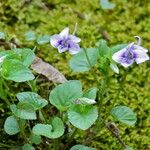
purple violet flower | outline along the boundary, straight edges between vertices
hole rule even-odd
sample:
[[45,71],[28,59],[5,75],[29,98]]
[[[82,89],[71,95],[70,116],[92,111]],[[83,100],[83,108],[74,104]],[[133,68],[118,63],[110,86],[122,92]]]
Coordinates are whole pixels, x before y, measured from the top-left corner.
[[79,52],[80,50],[79,44],[78,44],[81,40],[81,39],[77,37],[73,34],[69,34],[69,28],[67,28],[63,29],[60,33],[61,34],[56,34],[51,37],[50,42],[52,46],[58,49],[59,53],[60,53],[64,52],[68,50],[70,54],[75,54]]
[[112,59],[118,63],[120,63],[122,66],[127,67],[131,65],[135,62],[138,64],[142,63],[150,59],[148,55],[147,54],[148,50],[141,46],[140,47],[141,42],[141,38],[137,36],[134,37],[138,38],[138,44],[133,43],[135,42],[131,43],[124,48],[117,52],[113,54]]

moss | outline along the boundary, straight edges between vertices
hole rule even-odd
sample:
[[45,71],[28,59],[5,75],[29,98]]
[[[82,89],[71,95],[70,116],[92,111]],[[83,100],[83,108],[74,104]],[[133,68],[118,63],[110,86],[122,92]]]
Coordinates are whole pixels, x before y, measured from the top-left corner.
[[[116,5],[115,9],[111,10],[102,10],[99,4],[99,0],[49,0],[45,1],[39,0],[26,1],[6,0],[1,2],[0,12],[1,16],[0,31],[4,31],[13,37],[15,36],[23,46],[29,47],[33,47],[38,44],[27,43],[24,39],[24,33],[29,30],[33,30],[38,34],[47,34],[51,35],[60,31],[66,26],[69,26],[72,32],[76,22],[78,22],[78,28],[77,35],[82,38],[81,46],[88,47],[94,46],[96,41],[102,37],[108,39],[110,45],[118,43],[127,43],[134,40],[133,35],[140,35],[143,39],[143,46],[149,49],[150,47],[150,15],[150,3],[146,0],[138,0],[134,1],[128,0],[112,0]],[[148,118],[150,105],[148,101],[150,97],[150,77],[149,62],[137,66],[133,66],[128,72],[122,69],[122,74],[128,73],[125,86],[116,104],[123,104],[128,106],[134,110],[137,114],[138,120],[136,126],[131,128],[120,125],[121,130],[124,141],[136,149],[142,149],[140,150],[150,149],[150,130],[148,130],[150,119]],[[93,79],[92,75],[87,73],[79,75],[75,73],[72,73],[68,66],[68,59],[70,59],[70,54],[60,54],[49,45],[38,46],[36,52],[38,55],[56,67],[65,74],[68,79],[81,79],[86,88],[89,86],[93,86]],[[108,132],[100,130],[98,136],[92,141],[92,145],[100,149],[111,150],[117,150],[121,148],[114,138],[112,138]],[[110,87],[111,91],[111,101],[105,103],[108,105],[113,101],[118,84],[114,78],[113,80],[114,75],[112,75],[111,83]],[[76,138],[80,142],[85,139],[80,136]]]

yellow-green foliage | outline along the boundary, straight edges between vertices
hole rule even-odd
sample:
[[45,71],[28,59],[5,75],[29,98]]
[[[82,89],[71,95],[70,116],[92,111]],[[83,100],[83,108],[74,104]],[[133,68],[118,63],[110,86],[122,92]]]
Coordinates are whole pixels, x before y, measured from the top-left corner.
[[[49,45],[44,46],[40,46],[35,43],[31,43],[24,40],[24,33],[29,30],[35,31],[38,35],[43,34],[43,35],[47,34],[51,35],[60,32],[64,27],[69,26],[72,33],[76,21],[78,25],[77,35],[82,39],[81,46],[84,47],[93,47],[98,39],[107,37],[110,46],[117,43],[127,43],[135,40],[132,36],[138,35],[142,37],[143,41],[143,46],[150,50],[150,0],[112,0],[117,6],[112,10],[103,10],[99,4],[99,0],[33,0],[2,0],[0,3],[0,14],[1,18],[0,27],[0,31],[4,31],[11,36],[17,38],[19,43],[24,46],[28,46],[33,47],[37,45],[36,54],[49,62],[65,74],[68,79],[81,79],[87,89],[89,86],[93,86],[94,79],[90,73],[82,74],[79,75],[72,73],[67,64],[70,58],[70,54],[60,54]],[[122,125],[118,125],[121,129],[122,137],[125,142],[132,147],[138,150],[146,150],[150,149],[150,132],[149,128],[150,118],[150,105],[149,101],[150,97],[150,62],[139,65],[135,65],[128,70],[121,70],[121,76],[128,74],[120,96],[116,103],[126,105],[133,109],[137,114],[138,120],[135,127],[125,127]],[[115,138],[112,137],[108,131],[99,129],[99,135],[92,140],[92,146],[94,146],[98,149],[107,150],[118,150],[122,148],[118,143]],[[117,80],[112,78],[110,86],[111,91],[109,102],[106,102],[106,107],[114,101],[116,89],[118,85]],[[83,133],[77,137],[77,141],[82,142],[85,138]],[[115,78],[115,75],[110,75]]]

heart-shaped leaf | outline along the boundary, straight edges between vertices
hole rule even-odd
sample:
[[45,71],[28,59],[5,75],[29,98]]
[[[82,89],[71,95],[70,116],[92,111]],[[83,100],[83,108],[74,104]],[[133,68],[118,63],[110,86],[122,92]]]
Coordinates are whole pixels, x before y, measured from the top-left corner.
[[84,91],[83,97],[84,97],[95,100],[96,99],[97,89],[98,88],[94,87],[90,89],[85,92]]
[[4,129],[6,133],[10,135],[14,135],[18,133],[19,131],[20,133],[20,128],[17,120],[15,116],[9,116],[6,120],[4,124]]
[[74,146],[69,150],[97,150],[95,148],[89,147],[82,145],[79,144]]
[[68,116],[69,120],[72,124],[73,125],[78,128],[84,130],[88,129],[96,120],[98,116],[98,112],[96,107],[95,106],[87,105],[75,105],[69,109],[68,112]]
[[3,77],[8,80],[12,80],[16,82],[23,82],[31,80],[35,79],[34,78],[34,76],[30,70],[19,61],[14,59],[9,59],[11,60],[5,60],[2,65],[2,69],[1,72]]
[[35,150],[35,149],[32,145],[28,144],[24,144],[23,148],[21,149],[24,150]]
[[86,51],[86,53],[84,49],[83,49],[78,53],[72,57],[72,59],[70,61],[70,66],[73,71],[80,72],[88,71],[90,68],[96,64],[98,57],[98,49],[96,48],[87,48]]
[[96,44],[97,48],[98,46],[99,56],[101,57],[105,57],[109,58],[111,53],[111,51],[109,47],[107,46],[107,42],[104,40],[103,39],[99,40]]
[[10,105],[10,108],[14,115],[20,118],[30,120],[35,120],[36,118],[36,114],[34,108],[31,104],[22,102],[19,102],[17,105],[17,106],[14,104]]
[[100,0],[100,4],[103,10],[104,9],[112,9],[116,6],[115,5],[114,3],[110,3],[109,0]]
[[14,52],[20,56],[20,59],[24,65],[28,67],[29,66],[30,66],[35,58],[35,56],[34,51],[28,48],[22,48],[24,49],[16,48],[18,49],[13,49]]
[[114,107],[111,111],[111,115],[115,118],[114,119],[119,121],[125,124],[130,125],[134,125],[135,124],[137,119],[135,113],[129,108],[125,106],[116,106],[118,107]]
[[20,93],[19,93],[16,95],[18,99],[20,102],[24,102],[32,104],[32,106],[33,106],[35,110],[40,109],[47,105],[48,104],[47,100],[43,99],[37,94],[33,92],[22,92]]
[[35,32],[33,31],[29,31],[25,33],[25,39],[28,41],[32,41],[36,39]]
[[40,135],[36,135],[32,133],[30,137],[31,141],[33,144],[37,144],[37,145],[41,143],[42,141],[41,136]]
[[52,123],[50,124],[38,124],[34,126],[32,130],[34,134],[39,135],[45,136],[46,137],[50,138],[54,139],[52,138],[57,138],[63,135],[64,131],[64,127],[63,123],[61,119],[57,117],[55,117],[52,121]]
[[128,146],[123,150],[132,150],[134,149]]
[[35,135],[39,135],[47,137],[50,137],[49,133],[51,132],[52,128],[53,127],[49,124],[36,124],[33,128],[32,130]]
[[50,41],[50,36],[46,35],[44,36],[39,36],[37,40],[37,43],[40,45],[47,43],[51,42]]
[[128,45],[126,44],[119,44],[117,45],[116,45],[112,47],[111,47],[110,51],[111,49],[111,54],[112,54],[126,47]]
[[21,60],[19,55],[16,54],[18,53],[16,53],[12,50],[8,50],[6,51],[1,51],[0,53],[0,57],[3,57],[4,55],[5,59],[14,59]]
[[69,80],[71,81],[66,81],[66,82],[60,85],[59,85],[52,90],[49,97],[50,103],[55,106],[59,109],[63,111],[67,110],[72,104],[74,100],[75,100],[82,96],[82,86],[80,81],[74,80]]

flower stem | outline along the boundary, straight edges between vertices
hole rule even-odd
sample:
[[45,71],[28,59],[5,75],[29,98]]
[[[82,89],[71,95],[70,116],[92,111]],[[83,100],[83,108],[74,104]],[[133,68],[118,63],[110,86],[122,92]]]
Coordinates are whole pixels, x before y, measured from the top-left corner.
[[[86,49],[84,47],[83,51],[84,50],[86,57],[88,63],[91,69],[92,73],[92,74],[94,77],[96,81],[96,82],[99,87],[99,80],[96,75],[95,72],[92,67],[93,67],[91,63]],[[100,89],[98,87],[96,88]]]
[[39,117],[42,122],[46,122],[46,120],[42,112],[42,110],[39,110]]
[[11,148],[15,148],[15,146],[9,145],[2,143],[0,143],[0,148],[4,147]]
[[59,150],[59,139],[55,139],[54,142],[54,150]]
[[76,34],[78,24],[76,23],[74,28],[73,35],[75,35],[75,32]]
[[94,69],[93,71],[92,64],[91,63],[86,49],[84,47],[83,51],[84,50],[86,57],[88,63],[91,69],[92,73],[93,76],[96,81],[97,86],[98,90],[98,97],[99,109],[98,107],[99,119],[98,120],[100,121],[102,119],[100,115],[101,113],[103,98],[103,91],[102,93],[103,89],[102,85],[101,84],[101,89],[98,87],[100,87],[100,83],[99,80],[96,75]]
[[127,73],[126,73],[121,80],[120,82],[119,80],[119,88],[116,96],[113,102],[107,112],[108,112],[106,115],[104,120],[106,120],[108,117],[112,109],[117,102],[118,99],[123,88],[125,79],[126,79]]
[[64,148],[64,150],[66,150],[71,142],[72,142],[73,139],[76,134],[78,129],[76,127],[69,138],[68,142],[67,143]]
[[[4,100],[2,101],[6,101],[5,102],[9,107],[10,105],[11,104],[7,98],[7,96],[9,93],[9,88],[2,77],[0,79],[1,80],[0,85],[0,89],[2,96],[0,97]],[[5,89],[4,90],[4,88],[5,88]]]
[[33,80],[27,82],[30,87],[32,91],[33,92],[37,93],[38,90],[36,84],[36,80],[37,79]]

